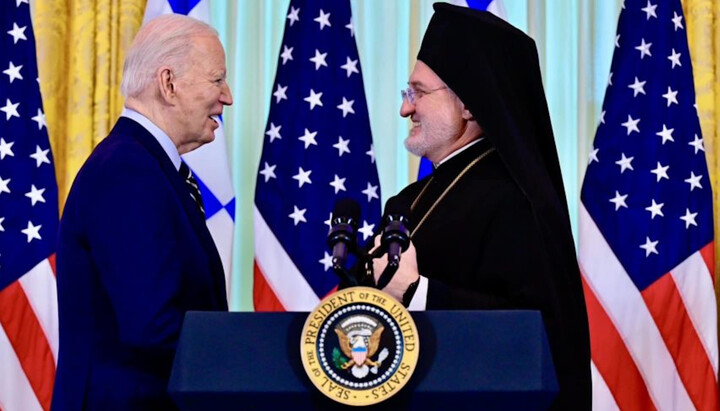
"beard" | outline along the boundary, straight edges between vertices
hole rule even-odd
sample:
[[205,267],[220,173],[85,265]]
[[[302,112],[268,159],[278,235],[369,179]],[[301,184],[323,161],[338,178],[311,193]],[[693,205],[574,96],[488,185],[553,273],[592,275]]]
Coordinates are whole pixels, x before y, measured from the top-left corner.
[[442,160],[435,158],[445,146],[449,146],[452,142],[453,138],[456,134],[454,128],[450,125],[438,121],[432,122],[421,121],[419,126],[416,126],[411,129],[408,136],[404,142],[406,149],[413,154],[421,157],[425,157],[435,162]]

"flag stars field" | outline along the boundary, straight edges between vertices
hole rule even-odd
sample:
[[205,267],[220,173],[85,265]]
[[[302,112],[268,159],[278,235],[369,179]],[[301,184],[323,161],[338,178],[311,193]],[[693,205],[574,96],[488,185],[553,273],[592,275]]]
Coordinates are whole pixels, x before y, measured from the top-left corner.
[[319,13],[320,13],[318,17],[313,20],[319,24],[320,31],[321,30],[322,30],[326,27],[331,27],[330,18],[330,13],[325,13],[321,8]]
[[633,165],[632,167],[632,162],[634,159],[634,157],[626,157],[624,153],[621,153],[621,159],[617,161],[616,160],[616,164],[620,166],[620,172],[623,173],[627,170],[634,170]]
[[673,90],[668,85],[667,93],[666,93],[661,96],[667,100],[667,107],[670,107],[672,103],[673,104],[678,104],[677,96],[678,92],[677,90]]
[[661,137],[662,139],[662,143],[663,145],[668,141],[674,142],[675,141],[673,137],[674,128],[672,128],[668,129],[664,123],[662,126],[662,130],[656,133],[656,135]]
[[307,221],[305,217],[305,214],[307,210],[306,208],[302,209],[298,209],[298,207],[294,205],[294,211],[289,216],[293,221],[295,226],[296,226],[301,222],[302,222],[306,223]]
[[323,266],[324,267],[324,271],[326,271],[332,267],[333,266],[332,257],[326,250],[324,253],[324,257],[320,260],[319,261]]
[[14,44],[17,44],[19,40],[27,40],[25,33],[27,26],[20,27],[15,23],[13,23],[13,27],[11,31],[6,32],[13,37],[13,40]]
[[12,147],[14,144],[14,142],[6,142],[4,138],[0,138],[0,160],[4,159],[7,156],[14,156],[14,152],[12,151]]
[[291,7],[290,13],[286,16],[289,21],[289,25],[292,27],[295,22],[299,21],[299,16],[300,8],[297,8]]
[[671,68],[673,69],[677,66],[682,66],[681,61],[680,62],[681,53],[677,53],[673,47],[670,57],[669,55],[668,57],[668,61],[669,59],[672,65]]
[[670,179],[667,173],[669,168],[669,165],[664,166],[659,162],[657,162],[657,166],[655,169],[651,170],[651,173],[655,174],[657,178],[657,182],[661,182],[659,181],[664,178],[666,179]]
[[335,195],[336,194],[340,191],[347,191],[345,187],[345,184],[346,178],[341,178],[336,174],[335,173],[333,181],[332,181],[328,184],[333,187],[335,191]]
[[695,175],[694,172],[691,172],[690,176],[688,179],[684,180],[686,183],[690,184],[690,191],[694,190],[696,188],[702,189],[703,188],[700,182],[702,175]]
[[626,128],[627,129],[627,133],[628,137],[632,132],[635,132],[639,133],[640,131],[638,125],[639,121],[640,122],[639,118],[635,119],[630,115],[628,115],[628,118],[626,122],[622,123],[622,126]]
[[638,94],[646,94],[644,88],[646,81],[639,81],[637,77],[635,77],[635,79],[634,83],[627,86],[633,90],[633,97],[637,97]]
[[283,45],[283,50],[281,54],[282,64],[283,65],[285,65],[289,60],[293,60],[293,55],[292,55],[294,48],[292,47],[288,47],[285,45]]
[[304,134],[297,139],[301,141],[304,143],[304,149],[308,149],[310,145],[317,145],[317,142],[315,138],[317,134],[317,130],[316,132],[310,132],[306,127]]
[[29,243],[34,240],[41,240],[42,238],[39,232],[42,226],[43,225],[35,225],[30,221],[28,221],[28,223],[27,228],[26,228],[20,231],[27,236],[27,242]]
[[664,207],[664,203],[656,203],[654,199],[653,199],[651,205],[645,208],[645,210],[649,211],[651,214],[651,219],[653,219],[657,216],[665,217],[664,216],[662,209],[663,205]]
[[38,130],[41,130],[42,128],[47,126],[46,119],[45,115],[44,114],[41,109],[37,108],[37,114],[30,119],[36,122],[38,126]]
[[315,69],[316,71],[320,69],[320,67],[327,67],[328,65],[326,61],[327,56],[328,52],[322,53],[317,49],[315,49],[315,55],[308,60],[312,62],[315,64]]
[[646,13],[647,17],[646,15],[647,20],[650,20],[651,17],[657,18],[656,10],[657,8],[657,4],[653,5],[649,0],[646,7],[641,9]]
[[299,167],[298,172],[297,174],[293,176],[293,180],[294,179],[298,181],[298,188],[302,188],[304,184],[311,184],[312,182],[310,179],[310,175],[312,172],[312,170],[305,170],[301,167]]
[[316,93],[312,88],[310,91],[310,95],[305,98],[304,101],[308,102],[310,105],[310,110],[312,110],[317,106],[323,106],[321,99],[323,92]]
[[269,165],[268,162],[264,162],[264,169],[259,172],[264,178],[266,183],[272,178],[277,178],[276,174],[275,173],[276,165]]
[[374,231],[375,225],[376,224],[370,224],[365,220],[363,220],[363,222],[362,227],[358,229],[358,233],[359,232],[363,234],[363,240],[365,241],[369,239],[372,235]]
[[31,154],[29,157],[37,161],[35,166],[39,168],[42,164],[50,164],[50,161],[48,156],[49,154],[49,149],[41,150],[40,146],[36,146],[36,150],[35,153]]
[[646,237],[646,242],[639,247],[644,250],[645,250],[645,257],[649,257],[652,254],[659,254],[657,250],[657,248],[659,241],[651,241],[649,237]]
[[341,157],[345,153],[350,154],[350,151],[349,146],[350,140],[348,139],[343,139],[342,136],[338,136],[338,142],[332,146],[338,150],[338,156]]
[[6,120],[10,120],[10,118],[15,117],[20,117],[18,110],[18,108],[20,104],[19,102],[15,103],[12,103],[10,99],[8,98],[7,97],[5,106],[1,107],[0,110],[6,114]]
[[694,154],[696,154],[700,151],[705,151],[703,143],[703,139],[699,138],[697,134],[695,134],[694,139],[693,141],[687,144],[693,146],[694,150]]
[[271,143],[276,139],[280,139],[282,138],[280,133],[281,125],[277,125],[277,126],[273,123],[271,121],[270,128],[265,134],[270,137],[270,143]]
[[23,78],[20,72],[23,66],[21,65],[15,66],[12,61],[11,62],[10,60],[8,69],[4,70],[3,73],[7,75],[8,75],[9,81],[12,84],[14,80],[19,79],[17,80],[22,80]]
[[609,201],[615,205],[615,211],[617,211],[622,207],[627,208],[626,200],[628,196],[628,194],[622,195],[617,191],[615,191],[615,197],[609,200]]
[[28,192],[24,195],[27,197],[31,200],[31,206],[35,206],[37,202],[45,203],[45,198],[44,200],[43,194],[46,190],[44,188],[40,189],[37,189],[34,184],[32,185],[31,186],[31,191]]
[[10,195],[11,191],[9,187],[9,183],[11,182],[11,178],[3,179],[0,175],[0,196],[4,193],[9,193]]
[[285,86],[284,87],[279,84],[277,84],[277,88],[273,95],[276,99],[276,103],[278,103],[283,100],[287,100],[287,96],[286,93],[288,88],[289,87]]
[[589,152],[588,157],[588,164],[590,164],[593,162],[599,162],[598,156],[599,150],[600,149],[594,148]]
[[685,222],[685,226],[687,230],[691,225],[697,227],[697,224],[695,220],[698,214],[697,212],[693,213],[688,209],[686,209],[686,211],[685,215],[681,216],[680,219]]
[[357,68],[358,61],[357,59],[353,60],[349,58],[351,57],[346,57],[346,63],[339,67],[347,72],[346,73],[348,79],[353,73],[358,74],[359,72]]
[[640,58],[642,59],[646,56],[651,57],[652,55],[650,51],[650,47],[652,46],[652,43],[646,43],[644,38],[642,39],[641,40],[641,44],[634,48],[640,52]]

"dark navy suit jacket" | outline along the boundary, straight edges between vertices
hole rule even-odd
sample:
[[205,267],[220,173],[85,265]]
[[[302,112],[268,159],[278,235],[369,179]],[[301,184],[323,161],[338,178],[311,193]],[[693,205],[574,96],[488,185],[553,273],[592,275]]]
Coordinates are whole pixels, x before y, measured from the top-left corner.
[[184,181],[156,139],[145,129],[133,120],[121,117],[107,138],[97,146],[78,174],[71,189],[60,225],[57,260],[60,342],[58,363],[52,408],[56,410],[161,410],[174,408],[167,394],[167,384],[184,314],[187,310],[228,310],[222,264],[203,217],[190,196]]

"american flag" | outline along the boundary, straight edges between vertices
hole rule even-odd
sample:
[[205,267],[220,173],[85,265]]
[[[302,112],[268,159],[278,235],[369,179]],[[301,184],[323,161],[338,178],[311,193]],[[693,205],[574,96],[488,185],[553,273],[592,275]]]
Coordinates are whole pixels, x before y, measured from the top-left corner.
[[[222,117],[220,127],[214,131],[216,140],[182,156],[183,160],[191,169],[198,183],[201,193],[206,220],[206,224],[212,236],[222,261],[226,280],[226,289],[229,301],[231,290],[233,239],[235,214],[235,195],[229,167]],[[145,10],[143,24],[161,15],[173,13],[187,15],[210,25],[210,15],[209,0],[148,0]]]
[[361,204],[362,213],[360,229],[362,243],[370,237],[380,217],[380,191],[359,59],[356,44],[349,0],[334,1],[292,0],[289,6],[259,167],[255,198],[254,221],[255,248],[254,303],[256,310],[308,311],[337,286],[338,280],[331,267],[331,259],[325,241],[330,225],[330,216],[336,199],[353,198]]
[[650,410],[718,410],[716,301],[714,291],[713,214],[711,188],[695,100],[691,62],[680,0],[626,0],[620,14],[614,54],[604,103],[581,194],[579,255],[590,325],[594,400],[595,409]]
[[58,344],[57,297],[54,263],[55,243],[58,220],[57,186],[39,87],[34,34],[27,0],[0,1],[0,18],[2,30],[0,34],[0,160],[0,409],[6,411],[49,410],[54,382]]

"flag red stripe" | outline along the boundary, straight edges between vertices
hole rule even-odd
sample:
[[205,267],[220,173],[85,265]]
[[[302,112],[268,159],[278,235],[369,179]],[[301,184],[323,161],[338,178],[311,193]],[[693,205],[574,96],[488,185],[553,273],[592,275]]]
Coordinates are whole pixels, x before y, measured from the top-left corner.
[[634,410],[643,411],[656,409],[641,375],[623,340],[593,291],[591,290],[583,275],[582,281],[589,321],[591,346],[591,357],[611,392],[619,408],[626,411]]
[[266,280],[264,274],[255,260],[254,262],[254,282],[253,293],[254,307],[255,311],[269,311],[284,312],[286,310]]
[[44,410],[50,409],[55,373],[55,364],[51,349],[41,326],[36,317],[22,288],[19,283],[15,282],[0,292],[0,322],[12,346],[34,392]]
[[714,264],[715,260],[714,251],[714,241],[708,244],[701,249],[700,253],[707,266],[713,280],[714,285],[715,275]]
[[53,253],[47,259],[50,265],[52,273],[56,276],[56,255],[57,254]]
[[653,317],[670,353],[673,358],[679,374],[693,403],[698,410],[719,410],[718,395],[716,379],[712,366],[705,350],[690,319],[671,274],[668,273],[653,283],[641,293],[650,312]]

